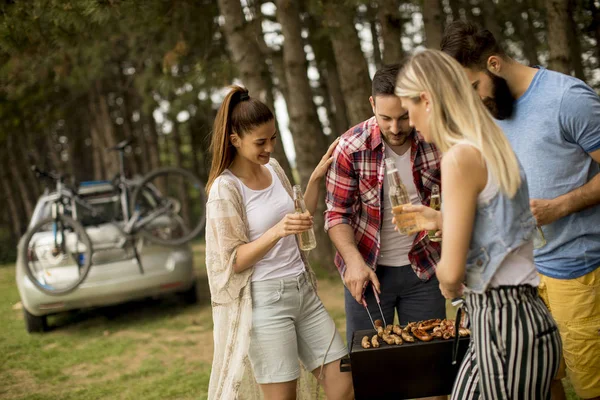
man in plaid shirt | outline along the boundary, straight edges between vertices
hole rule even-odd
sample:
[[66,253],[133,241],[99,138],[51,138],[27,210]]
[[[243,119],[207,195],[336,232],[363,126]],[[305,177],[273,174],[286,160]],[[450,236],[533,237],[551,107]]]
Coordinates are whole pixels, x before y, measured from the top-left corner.
[[363,293],[374,317],[379,314],[372,289],[367,286],[371,281],[380,294],[381,305],[387,323],[392,323],[396,309],[401,324],[434,318],[445,318],[445,302],[435,275],[435,268],[440,256],[440,244],[430,241],[426,231],[406,236],[393,230],[391,206],[387,194],[388,186],[384,161],[388,156],[393,158],[413,204],[429,205],[431,189],[434,184],[440,185],[440,154],[434,146],[427,143],[409,124],[408,112],[402,108],[400,100],[393,92],[400,65],[385,66],[374,75],[371,102],[375,116],[357,125],[343,134],[334,154],[334,160],[325,179],[327,187],[325,228],[338,250],[334,261],[346,285],[345,303],[347,322],[347,336],[349,344],[355,330],[373,328],[362,303]]

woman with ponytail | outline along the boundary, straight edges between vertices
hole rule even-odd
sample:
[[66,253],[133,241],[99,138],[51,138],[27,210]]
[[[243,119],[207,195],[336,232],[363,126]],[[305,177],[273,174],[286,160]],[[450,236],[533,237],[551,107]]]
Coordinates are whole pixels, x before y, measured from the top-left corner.
[[443,154],[441,169],[443,192],[443,213],[424,206],[407,206],[401,211],[420,213],[423,221],[421,227],[426,230],[443,230],[442,254],[436,272],[442,294],[450,300],[464,295],[472,333],[470,345],[454,384],[452,399],[481,399],[490,400],[525,399],[549,399],[551,382],[559,366],[561,344],[556,324],[537,292],[539,280],[533,259],[533,238],[536,222],[530,210],[526,177],[507,139],[473,89],[462,67],[451,57],[439,51],[427,50],[412,57],[399,74],[395,91],[408,111],[410,123],[429,143],[434,143]]
[[265,399],[309,399],[315,397],[311,385],[311,373],[320,381],[329,399],[353,399],[351,374],[340,372],[340,359],[348,353],[334,323],[316,294],[316,278],[297,242],[296,235],[312,228],[312,216],[317,206],[319,186],[332,160],[333,144],[313,172],[304,195],[309,214],[295,214],[291,184],[280,166],[270,155],[274,150],[277,133],[274,116],[267,106],[239,86],[233,86],[225,98],[215,118],[211,147],[212,164],[207,185],[208,193],[206,239],[206,259],[213,311],[214,331],[214,354],[208,396],[209,400],[235,400],[239,398],[258,398],[259,394],[254,383],[258,383]]

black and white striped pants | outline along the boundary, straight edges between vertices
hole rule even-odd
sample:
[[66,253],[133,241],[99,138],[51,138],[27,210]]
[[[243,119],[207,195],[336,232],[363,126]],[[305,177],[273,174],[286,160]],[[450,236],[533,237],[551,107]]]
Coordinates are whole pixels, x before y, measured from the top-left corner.
[[452,400],[476,399],[491,400],[514,399],[527,400],[550,399],[550,386],[559,366],[561,351],[561,341],[556,324],[534,287],[525,285],[494,288],[482,294],[467,294],[466,303],[472,336],[470,344],[456,379],[452,393]]

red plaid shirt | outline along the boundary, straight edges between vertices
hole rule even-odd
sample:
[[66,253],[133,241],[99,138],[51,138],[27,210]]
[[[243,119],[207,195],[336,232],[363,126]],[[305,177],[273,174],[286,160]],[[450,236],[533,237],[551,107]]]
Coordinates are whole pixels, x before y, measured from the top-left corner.
[[[327,194],[326,198],[327,210],[325,214],[325,231],[339,224],[348,224],[353,228],[358,249],[367,265],[376,270],[380,248],[380,229],[382,225],[382,200],[385,169],[385,147],[376,119],[373,117],[347,131],[342,137],[334,153],[334,160],[326,176]],[[411,161],[415,186],[422,204],[428,205],[433,184],[441,185],[440,175],[440,153],[434,146],[425,142],[421,136],[415,132],[411,148]],[[426,281],[435,274],[435,268],[440,256],[440,244],[429,240],[426,230],[416,236],[408,256],[414,271],[420,279]],[[345,271],[346,264],[338,251],[335,258],[335,264],[342,276]]]

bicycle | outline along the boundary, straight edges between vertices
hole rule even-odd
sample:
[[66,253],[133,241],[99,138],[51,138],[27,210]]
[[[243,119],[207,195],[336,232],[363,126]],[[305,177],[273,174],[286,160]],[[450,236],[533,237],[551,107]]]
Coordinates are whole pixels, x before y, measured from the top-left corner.
[[[107,150],[118,151],[119,171],[110,184],[118,195],[120,209],[110,221],[120,231],[122,238],[116,247],[131,246],[141,273],[145,273],[135,242],[141,237],[160,245],[175,246],[187,243],[199,235],[205,227],[204,207],[206,203],[204,185],[194,174],[181,168],[165,167],[151,171],[138,182],[126,177],[124,165],[124,154],[131,141],[127,140]],[[50,207],[50,216],[43,219],[28,230],[23,241],[22,249],[27,275],[33,284],[43,292],[52,295],[60,295],[72,292],[85,280],[92,266],[93,244],[79,217],[80,212],[87,212],[94,216],[102,216],[106,211],[80,195],[76,188],[67,186],[63,175],[43,171],[33,166],[37,178],[54,183],[55,189],[47,198]],[[48,231],[52,232],[51,236],[46,235]]]

